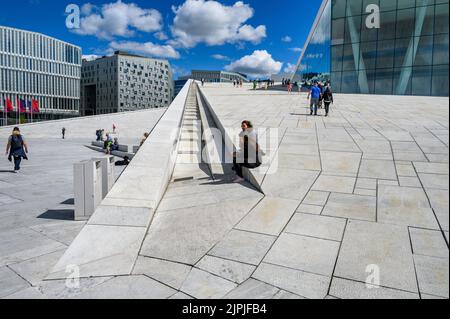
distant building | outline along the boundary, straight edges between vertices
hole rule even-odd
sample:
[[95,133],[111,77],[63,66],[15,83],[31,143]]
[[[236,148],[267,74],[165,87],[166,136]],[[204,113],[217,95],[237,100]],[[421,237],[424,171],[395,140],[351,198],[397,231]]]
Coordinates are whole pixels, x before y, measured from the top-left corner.
[[143,57],[119,51],[116,51],[113,56],[104,57],[91,61],[83,60],[81,82],[81,113],[83,116],[131,111],[154,108],[168,107],[172,102],[174,98],[174,85],[172,71],[168,61]]
[[238,73],[223,71],[218,71],[198,70],[193,70],[190,78],[199,81],[204,80],[209,83],[229,83],[237,80],[241,80],[244,82],[248,82],[247,75]]
[[174,87],[175,95],[176,97],[183,88],[188,81],[188,79],[180,78],[174,82]]
[[13,105],[14,111],[7,115],[10,119],[9,124],[13,124],[17,116],[16,110],[21,102],[26,106],[27,112],[22,112],[20,117],[22,122],[31,120],[30,105],[34,99],[39,104],[39,113],[35,112],[32,117],[34,121],[55,119],[78,116],[80,104],[81,47],[79,47],[42,34],[6,27],[0,25],[0,106],[5,107],[7,98]]
[[350,0],[323,0],[297,65],[297,69],[293,77],[294,81],[304,82],[308,85],[315,81],[330,81],[335,93],[397,95],[449,96],[449,0],[434,1],[430,0],[418,1],[372,1]]

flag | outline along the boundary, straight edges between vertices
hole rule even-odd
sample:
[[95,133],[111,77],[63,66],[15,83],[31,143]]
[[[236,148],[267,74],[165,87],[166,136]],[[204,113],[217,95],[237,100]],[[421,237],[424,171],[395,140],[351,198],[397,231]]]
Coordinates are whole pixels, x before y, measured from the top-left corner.
[[39,102],[37,100],[33,99],[32,102],[32,112],[34,113],[38,113],[40,112],[39,107]]
[[20,112],[22,113],[26,113],[27,111],[26,105],[26,101],[22,99],[20,99],[19,108],[20,108]]
[[13,108],[14,110],[12,102],[7,96],[6,98],[6,112],[13,112]]
[[27,112],[32,112],[32,103],[31,101],[27,101],[27,102],[26,106]]

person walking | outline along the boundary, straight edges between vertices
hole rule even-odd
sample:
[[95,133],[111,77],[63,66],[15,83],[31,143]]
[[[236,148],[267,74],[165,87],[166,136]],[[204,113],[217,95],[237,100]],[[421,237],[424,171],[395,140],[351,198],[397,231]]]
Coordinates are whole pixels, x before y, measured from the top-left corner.
[[333,94],[332,93],[330,84],[328,83],[325,88],[324,91],[323,96],[323,100],[325,108],[326,115],[324,116],[328,117],[331,103],[332,104],[334,104]]
[[64,126],[62,129],[62,139],[65,139],[66,129]]
[[232,182],[237,183],[241,183],[245,180],[243,174],[243,168],[247,168],[252,169],[258,168],[262,163],[261,157],[262,153],[259,146],[258,139],[258,135],[254,129],[253,124],[249,121],[243,121],[241,125],[242,132],[239,134],[240,142],[239,149],[233,155],[233,170],[236,172],[237,178]]
[[317,82],[315,82],[313,86],[309,92],[307,99],[309,100],[310,98],[310,115],[313,115],[317,116],[319,101],[321,97],[321,91],[319,87]]
[[28,160],[27,153],[28,155],[28,146],[25,140],[21,134],[19,127],[15,127],[10,137],[9,137],[6,149],[6,154],[8,157],[8,159],[11,163],[14,159],[14,172],[16,173],[20,171],[21,167],[20,167],[22,159]]
[[205,83],[205,79],[203,78],[202,77],[201,82],[202,87],[203,87]]
[[257,83],[255,79],[253,82],[253,90],[256,90],[257,86]]

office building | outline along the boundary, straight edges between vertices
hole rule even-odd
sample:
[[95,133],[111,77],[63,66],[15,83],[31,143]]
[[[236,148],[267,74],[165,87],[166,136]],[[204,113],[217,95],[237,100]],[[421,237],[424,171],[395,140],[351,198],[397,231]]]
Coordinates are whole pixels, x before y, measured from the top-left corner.
[[[79,116],[80,96],[81,58],[82,54],[81,48],[45,35],[3,26],[0,26],[0,107],[3,111],[2,118],[6,118],[4,112],[8,99],[15,109],[7,115],[10,119],[9,123],[13,125],[14,119],[24,122],[31,121],[31,112],[29,107],[32,101],[36,101],[39,107],[39,112],[34,112],[32,120],[37,121]],[[28,112],[17,114],[20,102],[24,104]]]
[[230,83],[234,81],[238,81],[242,80],[244,82],[248,82],[247,75],[239,73],[223,71],[219,71],[197,70],[193,70],[190,78],[199,81],[203,79],[208,83]]
[[82,68],[81,87],[81,111],[82,115],[93,115],[132,111],[153,108],[169,107],[174,97],[174,85],[172,71],[168,61],[149,58],[131,54],[125,52],[117,51],[111,56],[104,57],[91,61],[83,60]]

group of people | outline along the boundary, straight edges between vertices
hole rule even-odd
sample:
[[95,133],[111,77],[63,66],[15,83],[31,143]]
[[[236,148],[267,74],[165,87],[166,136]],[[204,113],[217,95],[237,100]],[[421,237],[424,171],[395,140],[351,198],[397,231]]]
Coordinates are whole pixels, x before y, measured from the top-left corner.
[[118,138],[113,138],[111,134],[107,133],[106,135],[106,139],[104,142],[104,148],[105,152],[107,155],[111,155],[113,151],[118,151],[120,146]]
[[329,117],[330,105],[334,103],[333,92],[332,94],[331,86],[329,82],[325,83],[318,82],[314,82],[312,87],[308,94],[308,99],[310,99],[310,115],[318,116],[318,109],[324,107],[325,111],[325,117]]
[[263,81],[259,80],[254,80],[253,83],[253,90],[256,90],[258,88],[262,88],[263,84],[266,90],[270,87],[275,85],[275,81],[273,80],[267,80]]
[[233,86],[236,87],[241,88],[243,87],[243,83],[242,79],[238,80],[234,80],[233,82]]

